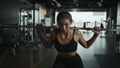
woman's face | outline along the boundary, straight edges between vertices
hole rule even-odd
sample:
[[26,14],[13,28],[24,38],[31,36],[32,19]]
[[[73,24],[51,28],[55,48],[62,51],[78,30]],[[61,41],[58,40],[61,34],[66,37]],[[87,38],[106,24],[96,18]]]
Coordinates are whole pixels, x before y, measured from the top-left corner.
[[63,18],[58,21],[58,25],[61,31],[66,32],[67,32],[70,27],[71,23],[69,19],[65,18]]

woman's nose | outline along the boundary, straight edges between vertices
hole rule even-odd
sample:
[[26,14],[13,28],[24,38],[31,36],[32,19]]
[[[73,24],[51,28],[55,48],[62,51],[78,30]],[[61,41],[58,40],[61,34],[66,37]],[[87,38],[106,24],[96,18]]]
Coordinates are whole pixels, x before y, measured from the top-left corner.
[[62,27],[64,31],[66,28],[66,26],[64,25]]

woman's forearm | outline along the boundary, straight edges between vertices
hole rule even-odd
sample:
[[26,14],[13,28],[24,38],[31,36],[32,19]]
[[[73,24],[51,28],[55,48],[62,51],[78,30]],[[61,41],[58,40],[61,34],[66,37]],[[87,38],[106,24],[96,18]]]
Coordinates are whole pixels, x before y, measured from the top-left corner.
[[37,31],[38,36],[40,40],[44,47],[45,46],[47,49],[47,40],[43,34],[39,31],[38,33]]
[[87,46],[90,47],[94,42],[98,36],[100,34],[95,33],[90,40],[87,41]]

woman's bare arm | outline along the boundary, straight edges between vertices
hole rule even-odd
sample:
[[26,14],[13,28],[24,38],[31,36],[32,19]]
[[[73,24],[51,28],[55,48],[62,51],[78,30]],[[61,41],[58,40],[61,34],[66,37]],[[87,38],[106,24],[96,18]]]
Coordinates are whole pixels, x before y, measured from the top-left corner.
[[42,43],[44,47],[49,48],[51,47],[55,39],[55,36],[54,31],[51,31],[50,36],[47,40],[41,32],[39,32],[37,33],[39,38]]
[[83,47],[88,48],[92,45],[98,36],[99,35],[99,31],[93,33],[95,34],[87,41],[83,38],[82,33],[78,30],[77,29],[77,33],[79,37],[79,42]]
[[55,31],[56,30],[52,30],[50,33],[50,37],[48,39],[43,35],[39,29],[42,27],[36,26],[36,31],[39,38],[44,47],[49,48],[51,47],[54,41],[56,36]]

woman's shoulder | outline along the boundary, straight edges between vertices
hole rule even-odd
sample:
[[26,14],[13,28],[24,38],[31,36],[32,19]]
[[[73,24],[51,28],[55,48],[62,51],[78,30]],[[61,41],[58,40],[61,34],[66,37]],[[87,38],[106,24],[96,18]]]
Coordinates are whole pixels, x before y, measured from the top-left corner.
[[79,28],[74,28],[74,31],[76,35],[81,35],[81,32]]

